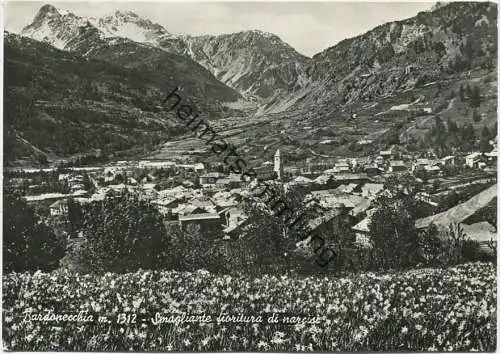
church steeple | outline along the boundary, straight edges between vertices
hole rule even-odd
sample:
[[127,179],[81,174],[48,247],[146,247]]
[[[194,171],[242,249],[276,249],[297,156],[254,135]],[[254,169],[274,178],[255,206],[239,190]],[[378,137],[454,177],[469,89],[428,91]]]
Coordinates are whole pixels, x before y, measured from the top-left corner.
[[283,179],[283,163],[280,150],[278,149],[275,154],[274,157],[274,171],[276,172],[278,181]]

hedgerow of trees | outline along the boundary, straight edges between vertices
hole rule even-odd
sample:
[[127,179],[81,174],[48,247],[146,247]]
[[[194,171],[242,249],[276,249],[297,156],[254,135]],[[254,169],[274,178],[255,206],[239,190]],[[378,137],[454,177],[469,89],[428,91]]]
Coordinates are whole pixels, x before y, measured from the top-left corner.
[[22,198],[22,196],[6,191],[3,197],[3,264],[5,272],[16,271],[34,271],[38,270],[51,271],[59,266],[59,261],[65,254],[66,239],[57,236]]
[[[459,227],[453,226],[445,234],[432,226],[426,231],[416,230],[414,221],[435,211],[414,198],[419,188],[410,175],[388,178],[385,187],[386,192],[374,201],[375,212],[371,216],[369,227],[370,247],[360,247],[351,228],[355,221],[347,208],[340,206],[335,216],[317,228],[315,232],[326,246],[334,249],[335,255],[324,268],[316,263],[318,242],[311,242],[306,224],[297,229],[291,228],[287,219],[289,215],[270,212],[267,207],[255,202],[247,202],[246,211],[251,216],[239,237],[224,241],[221,231],[208,231],[197,226],[179,227],[176,221],[168,223],[154,205],[134,193],[110,194],[101,202],[82,207],[72,201],[68,202],[71,210],[68,220],[71,224],[70,232],[85,236],[68,249],[64,265],[80,272],[130,272],[139,269],[171,269],[189,271],[204,269],[214,272],[258,275],[269,273],[333,274],[356,271],[398,269],[422,265],[441,266],[480,259],[493,260],[480,252],[477,244],[466,239]],[[4,264],[6,271],[49,270],[56,269],[65,252],[65,240],[58,239],[49,227],[38,218],[22,199],[8,194],[4,198]],[[286,191],[277,188],[277,199],[285,200],[292,210],[299,211],[303,202],[303,193]],[[496,207],[486,207],[480,220],[486,219],[496,225]],[[311,207],[309,217],[314,218],[317,209]],[[297,241],[304,241],[306,248],[297,248]]]

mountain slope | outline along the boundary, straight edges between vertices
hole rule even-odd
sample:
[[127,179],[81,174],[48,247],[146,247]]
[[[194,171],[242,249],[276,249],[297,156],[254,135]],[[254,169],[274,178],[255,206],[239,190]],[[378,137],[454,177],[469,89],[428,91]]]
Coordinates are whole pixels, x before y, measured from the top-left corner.
[[[256,164],[272,160],[275,149],[279,148],[296,165],[306,160],[317,161],[327,158],[374,155],[392,144],[400,144],[412,151],[435,148],[437,155],[458,147],[463,153],[479,147],[464,142],[450,134],[436,138],[429,135],[438,115],[447,126],[474,131],[475,140],[479,141],[484,128],[496,131],[497,113],[497,5],[493,3],[455,3],[446,4],[408,19],[381,25],[366,33],[346,40],[312,57],[306,82],[267,108],[263,115],[246,121],[244,129],[240,120],[226,120],[223,127],[236,145],[243,145],[245,156],[254,156]],[[479,91],[479,102],[473,104],[470,92]],[[172,151],[179,146],[171,146]]]
[[300,54],[274,34],[257,31],[247,31],[238,33],[214,36],[187,37],[187,54],[211,71],[219,80],[243,93],[249,94],[268,101],[275,97],[282,96],[301,86],[305,80],[305,71],[310,59]]
[[302,100],[299,106],[306,106],[314,102],[319,105],[342,104],[350,104],[360,101],[368,101],[403,90],[408,90],[427,83],[438,80],[447,74],[467,71],[478,66],[492,68],[496,62],[497,44],[497,5],[493,3],[480,3],[465,2],[461,3],[450,3],[428,12],[423,12],[409,19],[384,24],[358,37],[347,39],[315,55],[312,60],[311,79],[311,88],[307,93],[308,99]]
[[[211,73],[188,57],[166,52],[153,45],[157,39],[172,36],[160,26],[139,18],[135,14],[118,12],[111,16],[107,16],[101,19],[79,17],[70,12],[59,10],[51,5],[43,5],[35,17],[33,22],[22,30],[21,35],[51,44],[57,48],[77,53],[87,58],[103,60],[129,68],[140,70],[154,80],[156,84],[168,88],[180,86],[184,89],[185,94],[204,106],[199,108],[209,108],[213,103],[207,104],[208,99],[215,103],[236,101],[240,96],[237,92],[216,80]],[[146,43],[141,43],[134,40],[140,40]]]
[[[143,72],[153,86],[162,87],[167,82],[186,82],[186,89],[202,107],[212,107],[219,118],[223,114],[228,101],[238,99],[238,94],[227,86],[233,87],[248,100],[254,99],[260,105],[259,116],[245,119],[227,114],[213,124],[218,131],[231,137],[237,145],[246,144],[242,148],[247,156],[266,159],[272,158],[272,149],[279,147],[296,161],[312,158],[372,154],[389,144],[404,143],[423,138],[433,123],[436,112],[447,122],[451,121],[462,126],[472,124],[477,134],[486,126],[491,129],[497,118],[497,74],[497,5],[492,3],[448,3],[411,18],[381,25],[366,33],[343,41],[317,54],[311,59],[302,56],[275,36],[257,31],[248,31],[229,35],[192,37],[173,35],[165,29],[129,13],[119,13],[103,19],[74,20],[68,14],[59,14],[66,22],[62,26],[57,15],[25,29],[25,34],[42,38],[41,34],[34,34],[34,28],[50,30],[44,39],[89,59],[105,60],[128,70]],[[480,92],[480,105],[473,108],[469,94],[459,95],[460,87],[477,88]],[[78,31],[64,29],[67,24],[78,27]],[[79,33],[66,38],[64,33]]]
[[[5,72],[4,93],[4,158],[7,165],[20,158],[42,162],[81,153],[107,157],[128,151],[138,153],[149,150],[185,129],[157,108],[165,94],[165,89],[170,83],[150,73],[139,64],[133,69],[105,61],[82,57],[76,53],[58,50],[48,44],[12,34],[6,33],[4,43]],[[215,112],[219,109],[213,102],[198,94],[197,99]],[[205,86],[202,90],[212,92],[212,88]],[[196,64],[200,71],[208,72]]]
[[97,58],[105,45],[111,43],[111,47],[103,57],[108,58],[115,42],[122,43],[129,39],[129,47],[138,42],[146,45],[139,48],[142,55],[148,47],[157,56],[162,56],[153,48],[159,48],[166,52],[189,57],[207,69],[223,83],[233,88],[249,99],[267,103],[280,98],[303,85],[306,80],[305,70],[311,59],[302,55],[275,35],[258,31],[249,31],[217,36],[199,36],[173,35],[160,25],[141,18],[132,12],[116,12],[98,19],[80,17],[69,12],[57,9],[50,5],[45,5],[40,10],[32,23],[22,30],[21,35],[47,42],[61,49],[78,51],[86,55],[91,54]]

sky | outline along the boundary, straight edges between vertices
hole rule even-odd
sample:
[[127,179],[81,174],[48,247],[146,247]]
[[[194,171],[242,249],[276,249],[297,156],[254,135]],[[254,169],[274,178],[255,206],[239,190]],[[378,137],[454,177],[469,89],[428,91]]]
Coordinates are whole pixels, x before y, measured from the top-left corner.
[[404,19],[415,16],[418,12],[429,10],[432,6],[433,2],[316,2],[308,1],[304,2],[270,1],[236,2],[187,1],[178,2],[166,1],[145,2],[141,1],[49,1],[43,2],[14,0],[4,4],[4,25],[6,30],[16,33],[30,23],[42,5],[49,3],[58,8],[68,10],[79,16],[100,17],[110,14],[117,10],[134,12],[140,16],[160,24],[172,33],[197,35],[206,34],[221,34],[256,29],[275,34],[303,54],[311,56],[335,44],[344,39],[356,36],[386,22]]

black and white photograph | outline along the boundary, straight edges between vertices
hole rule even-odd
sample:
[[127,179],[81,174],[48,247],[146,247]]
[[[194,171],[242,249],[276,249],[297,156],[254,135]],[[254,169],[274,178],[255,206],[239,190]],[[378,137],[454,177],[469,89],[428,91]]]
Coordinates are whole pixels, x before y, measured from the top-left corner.
[[3,2],[2,231],[2,352],[495,352],[497,348],[497,199],[498,5],[493,2],[251,1],[11,1]]

